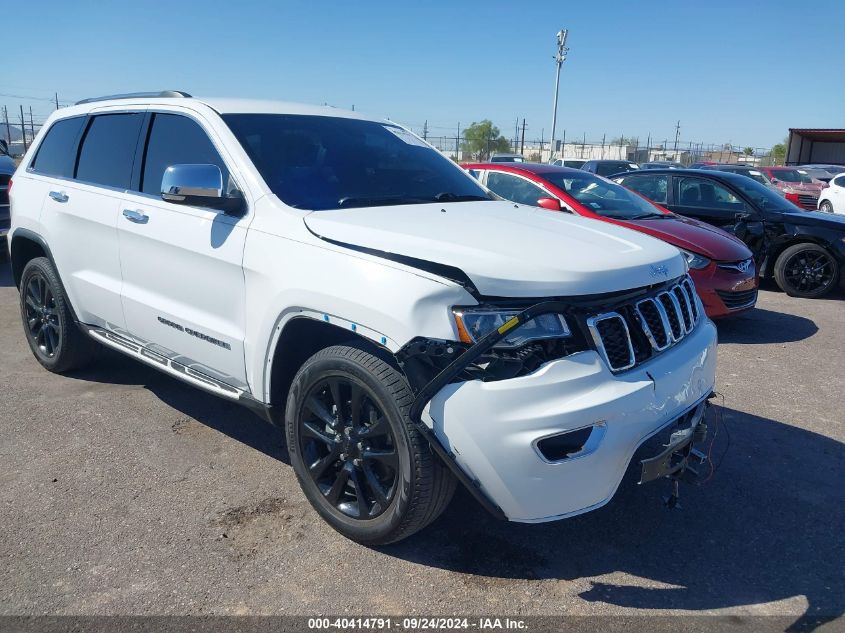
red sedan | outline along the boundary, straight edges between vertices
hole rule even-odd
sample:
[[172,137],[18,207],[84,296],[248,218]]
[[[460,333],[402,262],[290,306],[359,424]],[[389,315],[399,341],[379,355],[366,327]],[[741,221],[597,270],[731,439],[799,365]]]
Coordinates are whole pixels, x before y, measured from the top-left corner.
[[759,281],[751,252],[742,241],[720,229],[698,221],[676,215],[616,183],[587,172],[558,166],[531,163],[505,164],[478,163],[462,166],[500,197],[519,203],[572,213],[623,226],[659,238],[681,249],[689,262],[690,272],[708,317],[715,318],[731,315],[753,308],[756,302]]

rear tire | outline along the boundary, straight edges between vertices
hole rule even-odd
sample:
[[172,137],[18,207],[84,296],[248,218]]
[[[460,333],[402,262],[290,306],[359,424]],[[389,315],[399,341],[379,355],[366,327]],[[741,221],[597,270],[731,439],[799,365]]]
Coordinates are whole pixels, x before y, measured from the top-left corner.
[[61,373],[82,367],[94,359],[98,348],[95,342],[76,325],[66,296],[57,274],[49,259],[39,256],[29,261],[22,272],[20,287],[20,304],[22,321],[26,337],[33,354],[38,362],[48,370],[55,373]]
[[286,405],[285,426],[291,463],[304,493],[313,507],[329,525],[348,538],[366,545],[382,545],[406,538],[435,520],[448,504],[455,490],[456,480],[416,430],[407,415],[414,398],[404,376],[392,366],[368,351],[358,347],[339,345],[321,350],[305,362],[294,378]]
[[807,298],[819,298],[836,286],[839,276],[839,267],[835,258],[824,248],[818,245],[810,243],[804,243],[790,246],[779,255],[774,267],[774,276],[780,288],[789,296]]
[[821,212],[822,211],[828,213],[834,213],[834,211],[833,206],[831,202],[827,200],[824,200],[821,204],[819,208]]

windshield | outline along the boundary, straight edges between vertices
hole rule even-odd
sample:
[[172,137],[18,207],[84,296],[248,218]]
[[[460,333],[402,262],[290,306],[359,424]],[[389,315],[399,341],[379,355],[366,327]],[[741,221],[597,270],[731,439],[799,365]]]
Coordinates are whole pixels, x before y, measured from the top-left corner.
[[807,175],[802,173],[795,169],[779,169],[775,170],[772,170],[772,177],[783,182],[796,183],[810,183],[811,179]]
[[731,184],[738,189],[752,200],[756,206],[765,211],[780,211],[785,212],[796,211],[796,207],[788,201],[778,192],[774,189],[749,178],[738,178],[730,180]]
[[622,186],[585,172],[584,174],[558,173],[546,173],[541,176],[579,202],[589,210],[604,217],[615,219],[627,220],[671,217],[661,211],[651,203]]
[[615,162],[605,161],[607,162],[598,162],[596,166],[596,173],[603,176],[608,176],[613,174],[635,170],[639,169],[639,166],[633,163],[619,161]]
[[356,207],[466,201],[491,199],[479,185],[453,162],[412,134],[395,125],[348,118],[289,114],[229,114],[222,117],[240,142],[273,193],[289,206],[300,209],[321,210]]

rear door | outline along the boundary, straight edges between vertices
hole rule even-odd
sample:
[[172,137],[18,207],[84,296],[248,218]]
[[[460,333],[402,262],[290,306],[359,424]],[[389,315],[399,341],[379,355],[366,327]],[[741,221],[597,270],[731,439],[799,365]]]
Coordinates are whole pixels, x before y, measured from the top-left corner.
[[[41,224],[49,233],[45,236],[63,282],[78,316],[83,322],[117,331],[121,331],[125,323],[120,293],[121,277],[118,239],[116,229],[118,213],[124,193],[130,183],[135,153],[144,116],[144,112],[109,112],[86,117],[77,152],[75,143],[73,154],[59,160],[53,167],[47,159],[52,130],[48,134],[35,159],[33,169],[36,174],[43,170],[63,175],[52,178],[42,207]],[[69,136],[75,131],[70,127],[63,132]],[[68,161],[72,171],[67,170],[64,161]]]
[[171,112],[151,112],[141,153],[142,166],[132,189],[124,195],[118,220],[123,287],[122,296],[127,328],[134,338],[176,361],[234,387],[246,389],[244,354],[244,282],[242,260],[249,216],[233,217],[217,210],[171,203],[160,198],[162,177],[167,166],[182,164],[213,164],[219,166],[226,182],[232,183],[230,165],[221,155],[221,144],[202,120],[191,114]]

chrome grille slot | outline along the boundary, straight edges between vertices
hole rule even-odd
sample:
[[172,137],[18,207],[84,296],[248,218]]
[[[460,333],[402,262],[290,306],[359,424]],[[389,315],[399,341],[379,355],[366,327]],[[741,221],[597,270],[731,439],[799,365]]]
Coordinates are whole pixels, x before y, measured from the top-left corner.
[[680,286],[675,286],[672,291],[680,308],[680,311],[683,318],[684,328],[685,332],[691,331],[693,323],[691,317],[690,310],[685,293]]
[[650,298],[637,302],[636,311],[640,318],[645,333],[653,348],[658,350],[662,350],[668,347],[671,341],[668,333],[669,327],[664,314],[654,299]]
[[633,367],[636,361],[630,333],[627,323],[622,315],[614,312],[594,316],[586,321],[599,351],[612,371],[621,371]]
[[698,306],[695,289],[691,278],[687,277],[682,281],[681,285],[685,290],[690,300],[690,304],[693,322],[697,322],[699,317]]
[[668,292],[664,292],[658,295],[658,300],[663,308],[669,323],[673,340],[678,341],[683,335],[683,331],[680,317],[679,310],[676,306],[676,301]]

